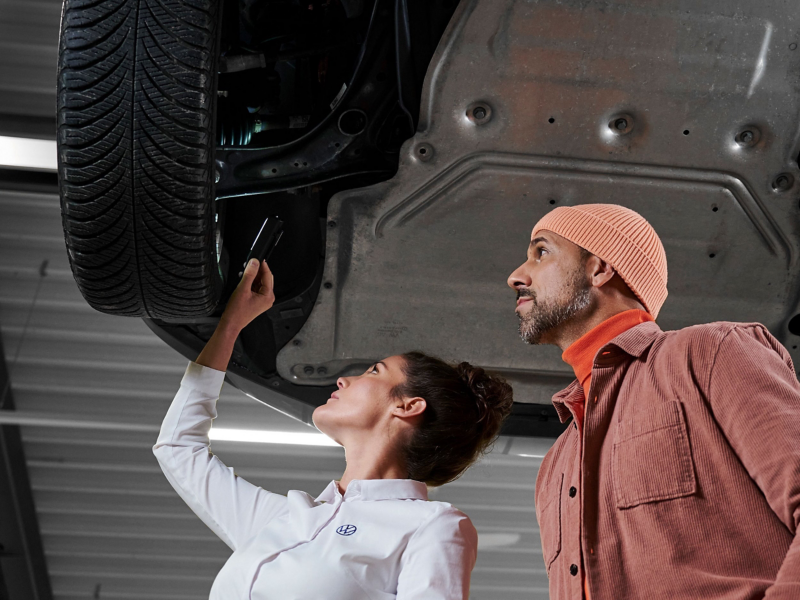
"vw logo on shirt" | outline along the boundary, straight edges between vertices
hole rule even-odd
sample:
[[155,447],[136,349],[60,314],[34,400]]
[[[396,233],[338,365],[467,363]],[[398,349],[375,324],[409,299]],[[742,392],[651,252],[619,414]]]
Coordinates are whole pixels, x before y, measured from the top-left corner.
[[350,524],[346,524],[341,526],[336,529],[336,533],[343,536],[349,536],[354,534],[357,530],[356,526]]

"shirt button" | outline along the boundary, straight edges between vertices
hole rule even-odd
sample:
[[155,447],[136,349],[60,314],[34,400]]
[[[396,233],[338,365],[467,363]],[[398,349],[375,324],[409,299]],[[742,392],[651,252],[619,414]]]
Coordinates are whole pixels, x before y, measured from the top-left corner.
[[576,487],[572,486],[569,490],[569,496],[574,498],[577,492],[577,491]]
[[572,576],[576,576],[578,573],[578,567],[576,564],[572,564],[570,567],[570,573]]

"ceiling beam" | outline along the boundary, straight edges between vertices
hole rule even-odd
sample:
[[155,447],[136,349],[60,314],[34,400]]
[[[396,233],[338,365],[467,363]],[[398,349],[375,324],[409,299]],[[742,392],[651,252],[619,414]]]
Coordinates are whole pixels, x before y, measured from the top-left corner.
[[0,112],[0,135],[28,138],[53,140],[56,138],[57,126],[56,117],[40,117],[16,114],[4,113]]
[[[53,596],[31,489],[19,426],[15,425],[0,424],[0,598],[11,600],[52,600]],[[0,335],[0,413],[7,414],[15,410],[9,373],[6,363],[2,339]]]

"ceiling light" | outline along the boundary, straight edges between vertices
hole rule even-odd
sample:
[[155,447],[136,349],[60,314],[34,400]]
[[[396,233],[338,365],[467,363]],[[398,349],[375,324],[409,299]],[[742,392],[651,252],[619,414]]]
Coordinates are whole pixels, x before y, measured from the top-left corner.
[[479,533],[478,538],[478,550],[485,549],[503,547],[515,545],[520,541],[521,537],[520,533]]
[[51,171],[57,171],[57,157],[56,142],[52,140],[47,140],[0,136],[0,167],[4,167]]
[[212,427],[209,437],[212,440],[280,444],[308,445],[317,446],[330,446],[341,447],[334,441],[322,433],[301,433],[278,431],[235,429],[228,429]]

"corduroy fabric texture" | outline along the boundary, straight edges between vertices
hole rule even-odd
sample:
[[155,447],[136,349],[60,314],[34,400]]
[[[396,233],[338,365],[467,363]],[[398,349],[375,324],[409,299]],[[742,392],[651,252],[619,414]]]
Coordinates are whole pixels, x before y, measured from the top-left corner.
[[558,207],[544,216],[533,228],[532,239],[541,229],[554,232],[590,252],[610,264],[640,300],[651,315],[656,318],[667,296],[667,266],[666,255],[660,239],[654,229],[641,215],[625,207],[609,204],[586,204],[586,205]]
[[[535,486],[535,502],[552,600],[581,600],[585,575],[592,599],[741,600],[745,598],[771,600],[800,600],[800,427],[800,388],[789,353],[761,324],[715,323],[666,332],[651,321],[624,331],[596,354],[586,402],[583,435],[571,424],[543,459]],[[577,381],[552,398],[562,422],[573,416],[569,407],[585,394]]]
[[[575,374],[585,393],[589,390],[591,382],[591,375],[595,356],[600,349],[620,334],[629,329],[644,322],[652,321],[653,317],[649,313],[636,309],[631,309],[618,314],[600,323],[569,346],[562,354],[562,360],[573,368]],[[580,432],[583,426],[584,402],[582,398],[579,403],[570,407],[575,416]]]
[[[597,325],[574,342],[562,353],[562,360],[571,366],[584,391],[587,392],[590,386],[592,370],[595,356],[600,349],[620,334],[635,326],[645,322],[652,321],[653,317],[649,313],[636,309],[632,309],[617,314]],[[579,426],[582,426],[582,419],[579,419]]]

